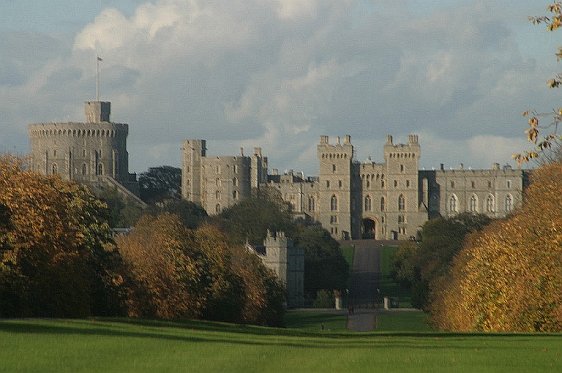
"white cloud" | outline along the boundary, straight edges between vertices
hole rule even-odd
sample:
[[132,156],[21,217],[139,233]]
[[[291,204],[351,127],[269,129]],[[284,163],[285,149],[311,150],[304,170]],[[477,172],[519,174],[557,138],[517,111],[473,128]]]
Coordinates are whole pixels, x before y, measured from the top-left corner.
[[[319,136],[351,134],[361,157],[371,154],[375,160],[382,158],[381,144],[387,132],[403,139],[409,133],[420,133],[424,164],[429,165],[448,159],[485,168],[494,160],[503,163],[520,147],[519,137],[524,125],[518,113],[531,106],[555,107],[556,96],[544,88],[542,61],[529,60],[522,52],[510,27],[519,13],[508,18],[487,2],[464,0],[452,7],[420,12],[408,7],[416,2],[401,2],[399,6],[384,2],[372,3],[356,0],[157,0],[140,4],[129,14],[108,7],[76,34],[71,45],[53,38],[20,38],[0,43],[1,54],[16,45],[37,49],[40,59],[22,53],[0,63],[0,110],[5,118],[0,120],[5,140],[25,142],[25,124],[38,120],[82,119],[81,102],[91,98],[95,84],[95,54],[102,55],[102,98],[113,101],[113,120],[131,123],[129,141],[131,168],[140,171],[154,165],[179,162],[179,148],[184,138],[207,138],[211,154],[237,153],[239,147],[261,146],[274,167],[316,171],[315,149]],[[37,48],[40,43],[57,46],[53,48]]]

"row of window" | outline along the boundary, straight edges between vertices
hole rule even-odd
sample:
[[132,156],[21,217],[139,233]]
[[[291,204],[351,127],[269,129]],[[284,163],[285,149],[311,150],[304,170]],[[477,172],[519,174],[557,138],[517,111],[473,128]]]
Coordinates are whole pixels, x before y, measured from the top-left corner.
[[[102,154],[102,152],[103,151],[99,150],[95,152],[95,157],[97,158],[101,158]],[[86,149],[83,149],[82,152],[82,156],[84,159],[87,155],[87,153]],[[53,149],[53,157],[57,157],[57,150],[55,149]],[[48,156],[48,151],[45,151],[46,155]],[[69,154],[72,156],[72,153]]]
[[[233,186],[237,186],[239,185],[239,181],[238,178],[233,178],[232,180],[232,184]],[[216,186],[219,187],[222,185],[223,180],[217,178],[215,182]]]
[[[491,195],[487,195],[485,203],[485,211],[489,213],[495,212],[495,198]],[[449,212],[454,213],[458,212],[459,205],[457,195],[452,195],[449,199]],[[469,201],[468,210],[470,212],[478,212],[478,198],[476,195],[472,195]],[[513,197],[509,194],[505,197],[504,204],[504,211],[510,213],[513,209]]]
[[[341,188],[343,187],[343,184],[342,180],[338,180],[338,187]],[[329,188],[330,188],[331,184],[329,180],[327,180],[326,183],[326,187]]]
[[[222,166],[218,165],[216,167],[215,165],[215,170],[216,174],[221,174],[221,167]],[[237,165],[233,165],[233,171],[234,173],[238,173],[238,167]],[[227,165],[227,169],[231,166]],[[204,170],[204,167],[203,168]]]
[[[506,187],[509,189],[513,188],[512,187],[512,182],[511,180],[507,180],[506,183]],[[453,189],[455,188],[455,181],[450,181],[450,188]],[[471,181],[471,186],[473,189],[476,188],[476,183],[475,181]],[[488,188],[492,188],[493,184],[492,181],[489,181],[487,182]]]
[[[96,169],[96,175],[100,176],[104,174],[104,167],[102,163],[100,163],[96,166],[95,171]],[[51,174],[54,175],[58,174],[59,172],[58,164],[54,162],[51,166]],[[81,174],[85,176],[86,175],[88,174],[88,170],[87,165],[86,163],[83,163],[81,169]],[[75,173],[78,174],[78,170],[75,170]]]
[[[217,200],[221,200],[222,198],[222,192],[218,190],[215,193],[215,199]],[[235,201],[236,200],[239,198],[239,192],[237,191],[232,191],[232,197]]]
[[[371,196],[366,196],[364,199],[364,211],[373,211],[372,206],[372,201]],[[404,195],[400,195],[398,199],[398,210],[400,211],[404,211],[406,206],[406,199]],[[381,197],[380,202],[380,211],[385,211],[385,197]]]

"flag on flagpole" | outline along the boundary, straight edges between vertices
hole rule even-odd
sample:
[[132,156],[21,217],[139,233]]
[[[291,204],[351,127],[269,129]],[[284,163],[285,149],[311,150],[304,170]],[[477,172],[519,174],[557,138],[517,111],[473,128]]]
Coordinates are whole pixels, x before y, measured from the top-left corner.
[[101,57],[97,56],[97,61],[103,61],[103,59]]

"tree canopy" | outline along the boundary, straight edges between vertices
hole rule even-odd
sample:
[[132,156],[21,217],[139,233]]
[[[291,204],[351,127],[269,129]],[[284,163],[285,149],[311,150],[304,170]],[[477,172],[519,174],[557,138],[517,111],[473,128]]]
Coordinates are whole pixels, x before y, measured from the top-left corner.
[[56,176],[42,176],[29,171],[22,160],[3,156],[0,160],[0,213],[2,217],[0,225],[0,290],[2,297],[0,316],[45,316],[72,317],[107,313],[111,307],[115,313],[118,302],[111,297],[117,295],[120,278],[118,271],[119,262],[112,250],[111,232],[107,220],[108,208],[85,188],[73,183],[65,182]]
[[393,274],[394,278],[403,284],[410,287],[412,291],[412,303],[415,307],[426,308],[428,304],[431,284],[438,277],[446,273],[450,264],[454,257],[461,249],[465,238],[469,233],[480,230],[490,223],[491,219],[482,214],[462,213],[453,217],[447,218],[442,217],[430,220],[425,223],[421,232],[421,243],[409,242],[402,245],[395,256]]
[[140,198],[145,202],[151,204],[160,202],[171,199],[173,200],[177,200],[181,199],[181,170],[182,169],[170,166],[149,167],[148,171],[140,174],[139,178]]
[[460,253],[455,258],[449,271],[436,280],[430,307],[433,323],[441,329],[467,331],[562,331],[562,241],[562,163],[558,162],[537,170],[533,175],[532,183],[525,193],[526,202],[523,208],[507,219],[495,222],[479,233],[471,236]]

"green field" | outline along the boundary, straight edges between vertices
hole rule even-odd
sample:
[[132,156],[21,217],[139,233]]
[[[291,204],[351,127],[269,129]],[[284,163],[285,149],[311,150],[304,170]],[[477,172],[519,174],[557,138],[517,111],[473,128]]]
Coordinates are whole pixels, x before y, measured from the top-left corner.
[[391,275],[394,254],[398,249],[398,247],[385,246],[381,248],[380,255],[380,265],[381,277],[379,283],[382,297],[386,296],[398,299],[399,301],[399,307],[406,308],[411,307],[410,294],[410,290],[403,287],[399,284],[395,282]]
[[0,320],[0,371],[75,372],[89,371],[104,372],[152,372],[156,371],[207,372],[331,372],[414,371],[463,371],[470,372],[493,371],[517,372],[558,371],[562,365],[562,335],[539,335],[525,334],[501,335],[422,333],[383,333],[311,332],[305,330],[264,328],[205,322],[167,322],[124,320],[16,320]]

